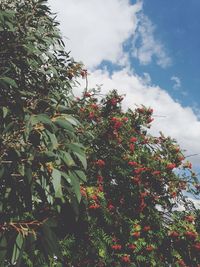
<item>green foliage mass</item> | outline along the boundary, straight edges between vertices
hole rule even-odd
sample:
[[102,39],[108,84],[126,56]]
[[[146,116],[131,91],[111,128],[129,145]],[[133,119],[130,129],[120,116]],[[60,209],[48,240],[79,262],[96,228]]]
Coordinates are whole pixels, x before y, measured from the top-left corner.
[[[199,215],[192,202],[185,197],[186,192],[199,196],[199,182],[189,162],[184,158],[183,152],[175,140],[162,134],[156,138],[149,134],[148,129],[153,119],[153,109],[142,106],[132,110],[124,111],[121,106],[123,99],[115,90],[104,97],[97,90],[85,91],[82,97],[74,101],[74,113],[82,120],[82,128],[80,139],[85,145],[87,149],[88,168],[86,172],[88,180],[81,188],[84,204],[86,208],[85,214],[77,226],[82,227],[81,237],[77,237],[78,243],[74,242],[74,251],[80,251],[76,255],[72,253],[68,258],[69,266],[138,266],[142,267],[153,266],[197,266],[200,262],[200,236],[198,219]],[[179,204],[185,211],[176,210]]]
[[78,204],[80,200],[80,181],[85,180],[85,176],[83,170],[86,166],[85,152],[83,147],[79,142],[76,132],[81,124],[72,116],[70,106],[72,77],[80,72],[80,65],[74,62],[65,51],[63,43],[55,19],[44,1],[25,0],[27,1],[1,1],[0,22],[0,105],[0,212],[0,223],[1,227],[0,240],[1,251],[0,256],[0,266],[10,266],[16,264],[20,266],[23,254],[27,254],[34,266],[38,266],[38,252],[43,261],[48,263],[50,256],[60,256],[59,242],[60,228],[65,226],[65,222],[62,217],[64,210],[72,209],[71,214],[75,221],[78,214]]

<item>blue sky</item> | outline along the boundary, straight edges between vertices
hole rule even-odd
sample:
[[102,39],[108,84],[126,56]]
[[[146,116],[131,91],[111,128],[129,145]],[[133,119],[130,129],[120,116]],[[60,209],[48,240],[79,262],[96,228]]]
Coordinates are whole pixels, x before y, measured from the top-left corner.
[[[172,60],[172,65],[164,69],[158,67],[156,64],[152,63],[151,66],[141,66],[138,63],[137,68],[139,72],[144,71],[149,72],[154,82],[168,89],[171,95],[175,98],[179,99],[183,104],[192,106],[196,105],[200,109],[200,95],[199,91],[200,87],[200,55],[199,51],[200,47],[200,1],[196,0],[192,0],[188,1],[184,0],[173,0],[169,1],[159,0],[143,0],[143,8],[145,15],[147,15],[156,27],[155,36],[163,42],[168,53]],[[175,75],[181,80],[181,86],[180,90],[173,90],[173,82],[169,79]],[[132,64],[137,64],[134,60]]]
[[[200,45],[200,1],[192,0],[189,3],[185,0],[172,1],[156,0],[143,0],[143,12],[150,20],[154,26],[154,37],[162,43],[168,56],[171,61],[169,65],[165,67],[162,67],[157,64],[155,58],[152,59],[151,64],[142,64],[137,58],[131,57],[131,65],[135,70],[137,74],[149,73],[150,76],[153,83],[166,89],[174,99],[180,102],[184,106],[191,106],[197,116],[199,116],[200,106],[200,55],[199,51]],[[111,72],[119,67],[104,61],[100,66],[101,67],[106,65]],[[131,51],[131,38],[124,43],[125,50]],[[133,5],[136,1],[132,1]]]
[[[199,33],[200,17],[200,0],[139,0],[135,1],[123,0],[48,0],[52,10],[57,13],[57,19],[60,23],[60,27],[66,46],[66,50],[71,52],[76,61],[82,61],[89,72],[89,87],[94,87],[102,84],[102,93],[106,93],[112,89],[118,89],[119,93],[126,94],[124,108],[133,108],[137,105],[142,104],[154,108],[154,121],[152,125],[151,133],[157,136],[159,131],[176,139],[187,156],[194,154],[199,154],[194,157],[187,157],[198,170],[200,163],[200,103],[199,99],[200,71],[200,60],[199,51],[200,37]],[[84,87],[84,80],[78,88],[74,88],[75,93],[80,94]]]

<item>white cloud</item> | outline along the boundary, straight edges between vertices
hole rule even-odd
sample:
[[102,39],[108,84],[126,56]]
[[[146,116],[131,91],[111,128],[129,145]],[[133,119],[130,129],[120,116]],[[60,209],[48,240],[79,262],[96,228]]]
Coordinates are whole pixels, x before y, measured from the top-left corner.
[[195,113],[195,114],[198,118],[200,121],[200,111],[199,104],[198,103],[194,103],[192,107],[192,108]]
[[[147,106],[151,106],[154,110],[154,121],[152,124],[152,128],[150,132],[155,135],[158,135],[159,131],[176,139],[182,148],[186,150],[185,155],[197,154],[200,153],[200,144],[199,140],[200,126],[200,122],[190,107],[183,107],[172,99],[170,95],[163,89],[158,86],[149,85],[139,76],[124,68],[125,69],[115,72],[111,76],[107,70],[95,70],[89,77],[89,88],[93,88],[97,85],[103,84],[102,89],[102,93],[106,93],[112,89],[118,89],[119,94],[126,94],[124,101],[124,108],[135,108],[137,104],[143,104]],[[189,158],[193,164],[198,165],[200,161],[200,155]],[[77,88],[76,90],[81,90]]]
[[187,199],[192,202],[193,202],[196,209],[200,209],[200,200],[199,199],[189,198]]
[[[166,67],[171,64],[171,60],[167,54],[163,45],[160,41],[155,38],[155,27],[152,23],[142,12],[142,1],[138,1],[132,6],[128,0],[49,0],[49,2],[55,12],[59,12],[58,19],[61,23],[61,30],[64,36],[68,37],[66,44],[67,50],[72,50],[72,54],[77,61],[82,60],[89,69],[93,69],[92,73],[89,77],[89,87],[93,87],[96,84],[104,84],[102,89],[105,94],[110,89],[118,89],[121,94],[126,93],[125,106],[134,108],[135,104],[143,104],[153,107],[155,111],[155,121],[151,130],[154,135],[160,131],[177,139],[183,148],[187,150],[185,154],[193,154],[200,153],[200,144],[199,140],[200,126],[200,122],[190,107],[185,108],[171,98],[169,94],[163,89],[158,86],[151,85],[151,77],[146,73],[141,77],[132,72],[128,68],[130,61],[129,54],[123,51],[123,45],[126,40],[133,40],[133,54],[143,64],[151,63],[153,59],[162,67]],[[95,69],[103,60],[107,60],[113,63],[125,66],[122,70],[114,72],[112,76],[105,70]],[[200,162],[200,157],[190,158],[195,165]],[[179,84],[178,80],[174,78],[179,78],[174,76],[173,81]]]
[[164,46],[160,41],[155,38],[155,27],[149,19],[148,17],[143,14],[140,14],[139,19],[138,26],[136,32],[133,39],[133,53],[132,51],[133,56],[137,58],[140,62],[140,63],[145,65],[151,63],[155,57],[155,59],[157,64],[163,68],[168,67],[171,63],[171,59],[167,54],[165,50]]
[[150,73],[143,73],[142,81],[146,84],[148,85],[151,84],[151,78],[149,74]]
[[[150,64],[154,58],[158,65],[164,68],[171,64],[171,59],[166,52],[163,44],[155,38],[155,27],[148,17],[142,13],[142,0],[138,0],[135,4],[130,4],[129,0],[67,0],[66,5],[63,0],[49,0],[50,6],[52,7],[53,11],[58,13],[58,17],[61,23],[61,30],[66,39],[65,43],[68,50],[72,50],[74,59],[83,61],[87,68],[95,68],[104,60],[111,61],[112,63],[124,66],[129,64],[128,57],[131,56],[137,57],[141,64]],[[132,54],[124,52],[123,45],[127,40],[131,40],[132,44]]]
[[108,60],[114,63],[125,65],[127,61],[127,55],[123,51],[123,44],[131,35],[135,33],[138,21],[137,14],[142,8],[142,2],[140,1],[133,5],[129,4],[129,0],[67,0],[65,4],[63,0],[50,0],[49,2],[54,12],[58,12],[58,19],[61,23],[61,30],[63,35],[67,37],[66,44],[67,49],[72,50],[73,57],[77,60],[83,61],[87,68],[94,68],[104,60]]
[[171,81],[175,82],[174,83],[173,87],[175,90],[180,88],[181,86],[181,82],[180,78],[176,76],[172,76],[171,79]]

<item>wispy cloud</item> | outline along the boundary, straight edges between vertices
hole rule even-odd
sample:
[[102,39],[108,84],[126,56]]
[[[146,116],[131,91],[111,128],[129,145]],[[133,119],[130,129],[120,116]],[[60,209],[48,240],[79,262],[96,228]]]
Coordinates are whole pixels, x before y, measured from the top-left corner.
[[150,85],[151,83],[151,75],[150,77],[149,73],[145,73],[147,72],[143,73],[143,77],[142,77],[141,81],[145,83],[143,84]]
[[174,82],[173,87],[175,90],[180,89],[181,85],[181,81],[179,77],[175,76],[172,76],[171,78],[171,82],[172,80]]
[[139,20],[136,32],[133,37],[133,45],[132,49],[133,49],[132,55],[137,58],[140,62],[141,64],[146,65],[150,63],[155,59],[156,63],[163,68],[165,68],[171,65],[172,61],[170,57],[168,55],[166,51],[164,46],[160,40],[156,39],[155,34],[155,27],[149,18],[143,14],[140,14],[138,17]]

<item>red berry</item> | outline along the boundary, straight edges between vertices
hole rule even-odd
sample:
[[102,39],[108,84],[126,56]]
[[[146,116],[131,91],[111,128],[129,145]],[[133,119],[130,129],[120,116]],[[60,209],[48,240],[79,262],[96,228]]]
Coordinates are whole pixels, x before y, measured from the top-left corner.
[[114,210],[115,207],[111,204],[110,205],[109,203],[108,208],[110,211]]
[[191,215],[189,215],[185,217],[185,220],[189,222],[193,222],[195,219],[195,217]]
[[87,93],[84,93],[84,97],[91,97],[91,94],[89,92],[85,92]]
[[172,237],[178,237],[179,235],[179,233],[175,231],[172,231],[172,233],[171,231],[169,235]]
[[137,238],[141,237],[140,236],[140,232],[134,232],[132,235]]
[[99,198],[95,195],[94,195],[90,197],[92,198],[90,199],[97,201],[98,199]]
[[133,161],[129,161],[128,164],[128,165],[136,167],[137,165],[138,167],[138,163]]
[[167,164],[166,168],[169,170],[171,170],[175,168],[176,166],[176,164],[172,163],[168,163],[170,164]]
[[115,106],[117,104],[118,100],[116,98],[112,98],[111,100],[110,98],[110,102],[112,106]]
[[143,231],[146,232],[150,231],[151,229],[151,227],[149,226],[144,226]]
[[131,143],[133,143],[137,141],[137,138],[135,137],[131,137],[130,140]]
[[127,263],[130,262],[130,255],[124,255],[121,259],[122,261]]
[[122,246],[117,244],[116,245],[112,245],[112,249],[115,250],[121,250]]
[[181,259],[179,261],[178,259],[178,264],[181,266],[185,267],[186,266],[184,261]]
[[160,175],[161,173],[161,171],[155,171],[151,173],[153,174],[151,175]]
[[134,144],[131,143],[129,146],[130,151],[133,152],[135,148]]
[[150,251],[154,250],[154,247],[151,245],[150,245],[146,247],[146,251]]
[[96,165],[100,167],[104,167],[105,165],[105,161],[100,159],[96,161]]
[[136,245],[134,244],[130,244],[128,245],[129,249],[134,250],[136,249]]
[[121,119],[125,122],[129,121],[128,120],[128,119],[129,118],[125,117]]
[[94,119],[95,115],[94,112],[90,112],[88,118],[90,119]]
[[191,239],[196,239],[197,235],[197,233],[190,231],[186,231],[188,232],[185,232],[186,237],[190,238]]
[[100,205],[96,204],[92,205],[91,206],[90,204],[89,209],[93,209],[94,210],[100,208]]
[[151,123],[154,119],[155,118],[148,118],[147,121],[147,123]]
[[193,246],[196,250],[200,251],[200,243],[199,242],[193,245]]

